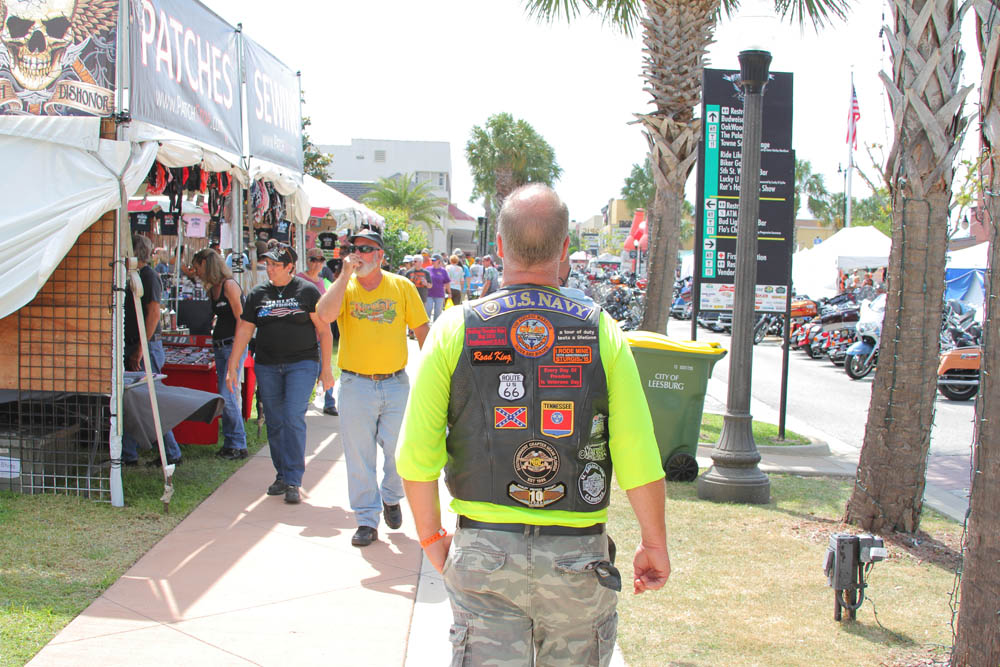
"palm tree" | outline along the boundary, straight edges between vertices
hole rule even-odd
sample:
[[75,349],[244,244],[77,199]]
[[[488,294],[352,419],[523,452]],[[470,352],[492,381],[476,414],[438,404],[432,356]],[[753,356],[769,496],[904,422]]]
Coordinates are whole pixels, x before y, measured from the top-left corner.
[[411,224],[422,223],[432,230],[442,228],[440,218],[448,203],[445,199],[435,196],[429,183],[419,183],[409,174],[401,174],[387,178],[380,178],[373,189],[362,196],[363,203],[378,207],[398,209],[405,212]]
[[[647,213],[650,241],[650,269],[647,305],[641,326],[647,330],[665,333],[678,249],[685,184],[697,158],[701,121],[694,117],[694,109],[700,99],[704,59],[722,10],[731,15],[739,8],[740,0],[524,0],[529,14],[546,20],[573,19],[583,8],[600,14],[614,27],[630,35],[637,23],[642,25],[644,49],[643,77],[654,108],[652,112],[635,114],[646,135],[656,186],[656,194],[652,208]],[[833,18],[845,19],[848,0],[774,0],[776,12],[802,22],[808,17],[817,29]]]
[[[516,187],[528,183],[543,183],[550,186],[561,176],[562,170],[557,163],[554,151],[545,139],[527,122],[522,119],[515,120],[511,114],[503,112],[489,117],[483,127],[477,125],[472,128],[466,147],[466,158],[473,175],[474,186],[470,202],[483,197],[485,211],[492,227],[494,211],[498,211],[504,200]],[[487,238],[493,238],[490,230]]]
[[996,584],[1000,547],[996,539],[1000,532],[1000,426],[987,416],[995,413],[1000,402],[1000,383],[992,383],[992,371],[1000,366],[1000,351],[996,343],[1000,334],[1000,321],[997,317],[998,299],[996,286],[1000,284],[1000,245],[997,241],[1000,219],[1000,203],[992,193],[1000,192],[1000,156],[996,152],[1000,145],[1000,86],[995,79],[1000,51],[1000,30],[996,5],[988,0],[977,0],[975,4],[978,43],[983,69],[980,99],[981,142],[989,163],[983,186],[990,194],[985,199],[991,233],[989,272],[985,292],[987,296],[980,392],[976,407],[976,424],[973,459],[977,472],[972,481],[956,635],[951,656],[951,665],[1000,665],[1000,632],[996,620],[996,610],[1000,608],[1000,597]]
[[895,138],[885,167],[892,203],[892,246],[889,265],[888,295],[877,368],[854,490],[846,508],[845,520],[874,532],[915,531],[919,525],[936,391],[935,372],[938,362],[938,324],[941,318],[949,208],[955,171],[954,160],[967,121],[962,116],[962,104],[971,86],[959,90],[959,72],[963,55],[959,44],[961,13],[956,0],[893,0],[893,27],[885,29],[893,60],[892,74],[881,73],[895,121]]
[[794,206],[795,216],[799,213],[803,197],[805,197],[808,211],[817,219],[823,220],[829,216],[831,208],[831,196],[826,187],[822,174],[813,173],[810,161],[795,159],[794,176]]

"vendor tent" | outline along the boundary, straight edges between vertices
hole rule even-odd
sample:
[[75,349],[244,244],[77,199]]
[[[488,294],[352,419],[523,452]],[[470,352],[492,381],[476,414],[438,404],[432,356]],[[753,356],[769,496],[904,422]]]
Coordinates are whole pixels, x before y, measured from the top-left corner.
[[976,306],[981,307],[984,301],[984,285],[988,259],[989,243],[984,242],[971,247],[947,253],[946,276],[946,288],[945,299],[956,299]]
[[793,254],[793,288],[797,294],[806,294],[813,298],[830,297],[838,293],[838,272],[866,268],[887,267],[891,248],[891,239],[870,225],[842,229],[821,244]]
[[581,250],[573,253],[568,257],[571,262],[586,262],[590,259],[586,251]]
[[337,220],[338,224],[355,229],[366,223],[380,229],[384,226],[384,218],[376,212],[310,175],[306,174],[303,178],[303,188],[314,217],[324,217],[328,214],[333,215]]

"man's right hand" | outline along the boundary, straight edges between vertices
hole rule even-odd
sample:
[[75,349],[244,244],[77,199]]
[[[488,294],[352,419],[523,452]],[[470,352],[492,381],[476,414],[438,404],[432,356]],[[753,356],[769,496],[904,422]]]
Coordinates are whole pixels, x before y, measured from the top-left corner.
[[347,255],[347,256],[343,261],[343,268],[342,272],[345,279],[351,277],[356,270],[361,266],[362,262],[361,258],[357,255],[352,253]]
[[657,590],[663,587],[669,577],[671,569],[669,555],[666,546],[650,546],[640,543],[636,551],[633,563],[634,571],[634,593],[639,594],[648,590]]

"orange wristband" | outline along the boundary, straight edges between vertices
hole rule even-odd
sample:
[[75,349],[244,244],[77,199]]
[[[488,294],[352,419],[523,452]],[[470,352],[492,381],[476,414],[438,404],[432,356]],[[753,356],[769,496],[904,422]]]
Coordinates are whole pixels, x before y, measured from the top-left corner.
[[448,535],[447,531],[442,527],[437,530],[438,531],[431,536],[425,539],[420,541],[420,545],[422,548],[426,548],[437,541]]

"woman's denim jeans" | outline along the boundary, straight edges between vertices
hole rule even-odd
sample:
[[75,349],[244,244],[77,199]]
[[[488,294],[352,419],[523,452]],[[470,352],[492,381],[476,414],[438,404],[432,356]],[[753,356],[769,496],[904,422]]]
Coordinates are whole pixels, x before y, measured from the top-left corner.
[[286,364],[258,365],[255,368],[260,396],[265,415],[270,453],[278,478],[291,486],[300,486],[305,466],[306,412],[309,400],[319,369],[319,361],[305,360]]
[[[246,439],[241,404],[241,395],[230,391],[225,381],[229,358],[232,351],[232,343],[214,349],[214,353],[218,378],[218,393],[225,399],[222,417],[222,422],[225,448],[240,450],[246,450]],[[245,351],[239,367],[247,357]]]

